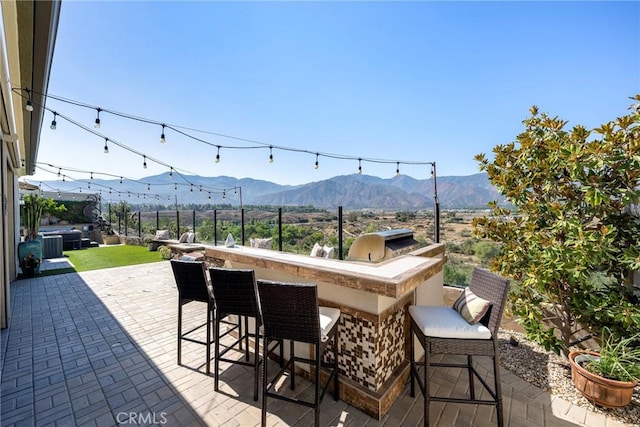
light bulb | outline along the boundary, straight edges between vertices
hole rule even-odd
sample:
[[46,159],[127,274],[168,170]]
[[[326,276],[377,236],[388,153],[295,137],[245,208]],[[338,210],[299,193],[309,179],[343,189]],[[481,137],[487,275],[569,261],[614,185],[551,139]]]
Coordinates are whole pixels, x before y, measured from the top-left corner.
[[147,169],[147,167],[146,156],[143,156],[143,168],[146,169]]
[[269,163],[273,163],[274,159],[273,160],[272,148],[270,145],[269,149],[270,147]]
[[96,128],[100,128],[100,120],[99,115],[101,110],[99,107],[97,110],[97,116],[94,123],[94,127]]
[[55,130],[57,126],[56,117],[56,115],[58,114],[54,113],[54,117],[51,123],[50,128],[51,130]]
[[396,176],[400,176],[399,163],[398,161],[397,163]]
[[27,111],[32,112],[34,109],[33,104],[31,99],[29,99],[26,104],[26,107],[25,107]]
[[107,145],[108,141],[108,138],[105,138],[104,153],[107,154],[109,153],[108,144]]
[[166,142],[164,128],[165,130],[165,124],[162,124],[162,130],[160,140],[161,143],[165,143]]

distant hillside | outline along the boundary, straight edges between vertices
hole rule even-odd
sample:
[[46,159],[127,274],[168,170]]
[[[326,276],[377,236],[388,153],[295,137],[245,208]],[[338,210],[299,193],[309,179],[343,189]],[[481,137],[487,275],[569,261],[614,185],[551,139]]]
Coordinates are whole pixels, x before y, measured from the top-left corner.
[[[406,176],[399,176],[388,179],[358,174],[337,176],[330,179],[297,186],[285,186],[266,181],[248,178],[238,179],[226,176],[214,177],[187,176],[193,187],[181,185],[175,190],[176,183],[185,185],[185,181],[165,173],[140,179],[146,185],[135,181],[103,180],[93,180],[91,189],[82,192],[96,192],[100,189],[106,194],[109,187],[120,193],[122,198],[133,204],[147,203],[171,205],[176,201],[180,204],[230,203],[237,206],[240,202],[240,190],[227,191],[225,200],[221,199],[219,192],[213,194],[210,201],[207,188],[226,189],[241,188],[243,203],[249,205],[304,206],[308,205],[332,209],[342,205],[345,209],[359,209],[366,208],[403,210],[428,208],[434,206],[434,179],[419,180]],[[488,202],[502,199],[489,182],[486,174],[481,173],[468,176],[437,177],[437,187],[440,204],[442,209],[486,208]],[[43,187],[71,191],[78,187],[78,182],[45,181]],[[138,199],[137,194],[160,194],[160,200],[148,199],[144,196]],[[105,194],[105,198],[117,199],[117,196]],[[206,187],[202,192],[200,186]]]

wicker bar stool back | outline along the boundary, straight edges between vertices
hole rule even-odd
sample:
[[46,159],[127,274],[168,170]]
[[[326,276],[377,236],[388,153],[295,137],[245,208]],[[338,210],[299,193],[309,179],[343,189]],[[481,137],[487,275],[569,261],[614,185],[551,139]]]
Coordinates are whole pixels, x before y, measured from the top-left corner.
[[[410,306],[409,311],[411,319],[410,350],[410,393],[414,398],[416,380],[424,398],[424,425],[429,426],[429,403],[433,401],[492,405],[496,406],[497,422],[500,427],[504,425],[497,336],[509,288],[509,281],[484,269],[475,268],[468,291],[454,304],[458,309],[450,307]],[[432,367],[464,368],[468,370],[469,386],[469,397],[430,396],[429,379]],[[490,386],[474,367],[473,356],[487,356],[492,358],[494,375],[494,386]],[[430,359],[431,354],[466,355],[466,363],[432,363]],[[460,313],[464,311],[463,304],[477,304],[478,300],[487,310],[479,310],[475,319],[468,320],[469,312],[465,312],[467,319]],[[414,333],[425,352],[421,378],[418,368],[419,362],[415,360]],[[480,399],[475,395],[474,376],[489,393],[491,399]]]
[[[264,363],[263,372],[262,420],[262,425],[266,427],[267,397],[271,397],[289,402],[303,405],[314,409],[315,425],[319,427],[320,413],[320,404],[333,378],[333,393],[335,401],[339,399],[338,371],[338,327],[340,312],[337,308],[319,307],[317,295],[317,288],[315,284],[279,282],[259,280],[258,285],[264,328],[263,346],[266,348],[271,340],[290,340],[289,360],[275,376],[272,380],[268,381],[268,364]],[[278,379],[288,371],[290,378],[290,389],[295,389],[295,362],[307,363],[310,367],[310,373],[314,378],[315,386],[314,401],[309,401],[288,396],[271,391]],[[314,349],[313,358],[296,357],[294,350],[294,342],[313,344]],[[330,372],[321,391],[320,376],[321,367],[330,368]],[[332,355],[333,362],[323,362],[324,353]]]
[[[182,365],[182,340],[201,344],[206,346],[206,373],[210,374],[211,344],[213,343],[212,330],[211,326],[214,318],[214,306],[210,286],[207,280],[205,267],[203,262],[177,260],[171,260],[171,264],[178,292],[178,327],[177,334],[178,338],[177,353],[177,361],[178,365]],[[207,309],[207,316],[206,323],[202,323],[183,333],[183,306],[194,301],[206,303]],[[206,338],[204,341],[193,337],[195,332],[206,326]]]
[[[249,269],[235,269],[216,267],[210,267],[209,271],[216,308],[215,346],[214,389],[219,392],[219,362],[222,361],[254,367],[254,400],[258,400],[259,367],[261,360],[259,353],[259,340],[261,324],[261,319],[259,311],[254,271]],[[220,338],[224,337],[227,333],[221,334],[220,325],[220,320],[227,315],[238,316],[239,333],[232,343],[221,350]],[[244,359],[230,358],[224,356],[230,351],[244,352]],[[250,337],[253,337],[254,344],[253,361],[250,360]],[[252,333],[249,329],[249,318],[254,319],[254,329]],[[244,319],[244,330],[241,324]]]

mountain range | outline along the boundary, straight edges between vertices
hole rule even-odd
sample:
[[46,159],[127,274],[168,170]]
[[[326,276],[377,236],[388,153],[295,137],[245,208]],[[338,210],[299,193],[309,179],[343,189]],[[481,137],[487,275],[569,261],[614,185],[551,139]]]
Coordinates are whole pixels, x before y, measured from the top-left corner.
[[[121,199],[133,204],[145,203],[166,205],[207,204],[229,203],[239,205],[241,195],[243,205],[308,206],[330,209],[342,206],[346,209],[375,209],[412,210],[434,207],[434,178],[422,180],[403,175],[387,179],[366,175],[353,174],[333,177],[329,179],[301,185],[280,185],[272,182],[247,178],[238,179],[226,176],[212,177],[192,176],[176,177],[165,173],[140,179],[136,181],[96,179],[82,182],[44,181],[42,186],[45,191],[78,192],[80,187],[84,193],[101,193],[103,200],[117,201]],[[489,201],[497,200],[502,203],[503,199],[489,181],[485,172],[466,176],[445,176],[437,178],[437,192],[441,209],[486,208]]]

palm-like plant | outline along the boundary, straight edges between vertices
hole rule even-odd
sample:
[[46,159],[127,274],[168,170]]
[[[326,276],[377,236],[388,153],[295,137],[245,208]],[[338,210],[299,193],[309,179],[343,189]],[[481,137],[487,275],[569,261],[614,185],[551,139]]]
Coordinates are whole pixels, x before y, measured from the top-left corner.
[[636,382],[640,381],[640,346],[637,341],[640,340],[640,333],[633,336],[616,341],[613,335],[608,328],[603,328],[601,348],[598,357],[594,357],[586,364],[585,369],[597,375],[610,379],[626,382]]

